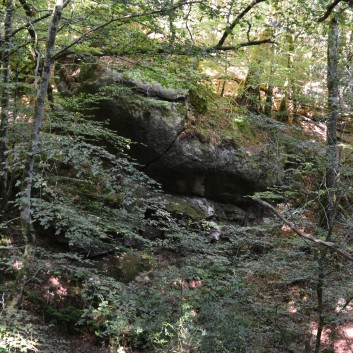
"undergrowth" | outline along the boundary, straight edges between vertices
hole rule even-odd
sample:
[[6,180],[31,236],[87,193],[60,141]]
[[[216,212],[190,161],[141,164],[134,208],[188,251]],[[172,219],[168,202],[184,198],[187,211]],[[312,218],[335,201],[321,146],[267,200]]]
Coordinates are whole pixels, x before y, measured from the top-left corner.
[[[54,343],[53,334],[68,338],[86,334],[98,337],[100,346],[115,352],[199,352],[266,353],[303,352],[313,341],[312,328],[315,322],[315,289],[318,267],[316,260],[321,250],[301,240],[291,231],[267,217],[261,222],[243,225],[208,218],[207,214],[173,207],[154,182],[138,170],[125,154],[130,142],[117,136],[102,125],[82,118],[77,101],[67,99],[61,110],[54,112],[42,138],[41,153],[38,157],[33,200],[33,224],[37,234],[35,256],[28,269],[29,276],[23,289],[21,307],[17,309],[9,307],[9,298],[17,273],[21,268],[20,258],[24,243],[18,225],[15,203],[10,204],[13,217],[1,229],[0,266],[1,270],[0,299],[1,307],[0,352],[49,352]],[[189,131],[204,129],[209,133],[207,140],[224,145],[228,139],[223,130],[229,130],[232,143],[241,144],[246,140],[250,148],[263,148],[264,153],[272,153],[270,146],[275,146],[278,157],[286,167],[281,184],[257,196],[278,203],[284,215],[306,229],[318,231],[316,216],[308,217],[315,212],[314,202],[320,195],[318,181],[322,175],[321,156],[309,142],[295,140],[283,124],[253,116],[240,119],[242,112],[222,101],[224,111],[231,112],[232,119],[222,121],[210,107],[208,115],[198,116]],[[333,255],[327,266],[327,319],[334,328],[351,319],[351,312],[346,310],[339,315],[332,308],[342,298],[349,298],[350,266],[343,267]],[[23,165],[24,148],[22,144],[14,151],[12,167],[13,175],[20,175]],[[21,183],[19,178],[13,189],[21,196]],[[221,232],[218,240],[211,236],[214,230]],[[55,352],[65,353],[65,342]],[[80,104],[87,105],[92,98],[88,97]],[[350,230],[350,223],[342,221]]]

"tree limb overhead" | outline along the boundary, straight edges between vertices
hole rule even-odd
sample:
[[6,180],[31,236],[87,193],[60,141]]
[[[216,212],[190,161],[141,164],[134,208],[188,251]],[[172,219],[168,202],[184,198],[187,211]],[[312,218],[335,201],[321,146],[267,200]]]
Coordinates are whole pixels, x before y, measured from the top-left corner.
[[224,43],[227,38],[232,32],[235,27],[246,14],[255,6],[259,3],[266,1],[264,0],[254,0],[251,4],[246,7],[234,20],[225,30],[221,38],[214,48],[217,49],[223,46]]

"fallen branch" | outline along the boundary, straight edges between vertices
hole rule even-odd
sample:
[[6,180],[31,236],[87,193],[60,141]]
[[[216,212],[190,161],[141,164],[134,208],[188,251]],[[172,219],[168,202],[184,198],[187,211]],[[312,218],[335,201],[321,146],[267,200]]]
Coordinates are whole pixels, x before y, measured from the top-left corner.
[[322,240],[317,238],[312,235],[302,231],[293,223],[291,222],[287,219],[278,211],[271,205],[265,201],[257,198],[254,200],[256,201],[263,206],[269,209],[288,226],[298,235],[303,238],[323,246],[339,254],[348,260],[353,261],[353,256],[347,252],[343,250],[336,247],[335,243]]

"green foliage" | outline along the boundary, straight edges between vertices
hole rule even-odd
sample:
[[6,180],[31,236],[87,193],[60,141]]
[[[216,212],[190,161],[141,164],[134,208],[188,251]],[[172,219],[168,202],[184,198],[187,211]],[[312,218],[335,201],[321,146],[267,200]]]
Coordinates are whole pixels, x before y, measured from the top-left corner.
[[[324,268],[325,290],[325,320],[338,328],[353,318],[347,308],[351,294],[351,266],[341,264],[335,256],[329,254],[322,268],[316,260],[323,254],[323,250],[305,242],[273,220],[247,227],[207,220],[205,214],[182,202],[170,204],[157,194],[155,183],[147,178],[126,155],[130,143],[90,117],[92,107],[104,103],[105,96],[118,97],[128,110],[142,110],[147,103],[168,112],[174,103],[134,95],[134,89],[117,85],[107,87],[97,94],[61,98],[54,94],[54,109],[47,109],[35,169],[32,197],[32,219],[39,243],[32,261],[28,266],[22,306],[29,311],[7,311],[7,300],[24,244],[16,221],[23,201],[28,148],[32,142],[31,127],[37,83],[44,51],[49,17],[38,20],[48,9],[47,2],[40,0],[26,12],[23,2],[17,3],[13,30],[21,29],[12,37],[10,99],[10,122],[6,135],[2,129],[1,142],[8,138],[7,161],[9,168],[10,200],[8,211],[9,222],[1,225],[1,256],[0,296],[1,300],[0,351],[11,352],[66,352],[47,335],[47,326],[93,333],[115,351],[124,346],[154,352],[303,352],[302,337],[317,314],[316,291],[320,271]],[[60,55],[74,54],[80,63],[79,80],[87,80],[87,86],[77,88],[84,93],[102,73],[95,57],[108,57],[106,62],[113,62],[113,55],[126,63],[125,68],[111,66],[112,80],[139,81],[175,90],[189,91],[189,102],[197,117],[187,134],[218,146],[232,144],[237,147],[239,157],[278,185],[254,196],[278,202],[282,213],[299,227],[324,239],[325,229],[319,219],[329,190],[344,201],[338,205],[333,242],[349,250],[353,225],[351,213],[351,158],[347,147],[343,154],[339,187],[330,190],[322,188],[325,172],[324,148],[321,142],[304,136],[300,127],[291,127],[258,114],[249,113],[248,106],[239,109],[234,104],[244,77],[252,71],[254,80],[243,97],[254,99],[253,91],[262,92],[253,102],[261,108],[270,85],[275,87],[272,107],[278,109],[287,122],[291,113],[317,119],[326,115],[325,106],[323,38],[327,31],[326,24],[318,25],[316,20],[328,5],[327,1],[260,2],[229,33],[226,44],[232,46],[271,35],[277,41],[272,53],[269,47],[245,47],[232,54],[217,53],[212,49],[228,26],[249,4],[243,1],[189,3],[161,1],[78,1],[68,2],[58,36],[56,50]],[[351,113],[352,99],[350,72],[351,30],[345,25],[342,36],[340,73],[342,117]],[[49,276],[61,279],[72,292],[64,298],[45,286]],[[234,85],[222,92],[229,97],[216,98],[210,82]],[[42,250],[42,245],[47,248],[66,247],[70,252],[64,254]],[[351,13],[347,10],[341,15],[340,24],[351,23]],[[160,233],[156,239],[146,239],[147,226]],[[209,234],[214,229],[222,231],[220,241],[210,239]],[[155,219],[145,219],[144,211],[148,208],[155,210]],[[97,258],[108,254],[109,268]],[[41,314],[41,319],[29,316],[31,310]],[[345,311],[339,315],[332,309],[335,305]],[[78,71],[67,79],[76,83]],[[94,259],[85,262],[78,253]],[[1,90],[5,93],[6,83],[1,82]],[[70,45],[68,52],[60,51]]]
[[1,321],[0,328],[0,352],[6,353],[23,352],[27,352],[32,351],[36,352],[39,345],[38,339],[35,337],[37,328],[35,324],[33,324],[34,318],[28,315],[28,313],[16,310],[8,316],[3,310],[0,314]]
[[206,113],[208,109],[209,101],[213,95],[212,89],[208,86],[203,83],[204,84],[198,84],[193,87],[190,91],[189,96],[190,103],[193,108],[194,108],[195,112],[200,114],[204,114]]
[[[37,161],[37,172],[34,178],[33,220],[45,230],[51,229],[56,236],[65,237],[70,244],[89,251],[95,245],[103,246],[107,239],[118,234],[130,235],[136,233],[132,230],[140,220],[141,216],[127,212],[125,208],[140,203],[139,195],[143,194],[148,195],[151,183],[146,176],[136,170],[133,163],[128,160],[122,150],[128,148],[128,141],[118,136],[99,123],[83,119],[77,110],[82,106],[77,99],[66,100],[66,106],[72,104],[71,111],[65,110],[59,111],[52,117],[50,127],[51,131],[45,131],[42,135],[41,148],[42,152]],[[11,167],[20,171],[25,163],[22,152],[16,149],[13,156],[18,156]],[[114,152],[108,152],[102,143],[110,145]],[[92,98],[86,97],[84,102],[92,102]]]

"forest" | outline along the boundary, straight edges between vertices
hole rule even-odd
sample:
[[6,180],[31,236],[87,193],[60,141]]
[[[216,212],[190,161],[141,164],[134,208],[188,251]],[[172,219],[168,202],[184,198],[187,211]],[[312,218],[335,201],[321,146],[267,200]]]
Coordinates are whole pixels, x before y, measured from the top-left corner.
[[0,11],[0,353],[353,353],[353,136],[353,0],[1,0]]

